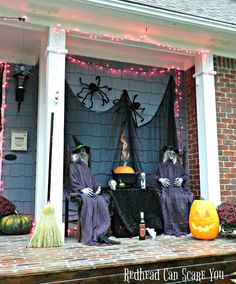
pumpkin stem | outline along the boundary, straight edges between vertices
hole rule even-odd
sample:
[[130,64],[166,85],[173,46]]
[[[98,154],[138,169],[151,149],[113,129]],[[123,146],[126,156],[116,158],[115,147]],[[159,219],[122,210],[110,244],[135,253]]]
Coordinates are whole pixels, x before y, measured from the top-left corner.
[[18,211],[16,210],[13,212],[17,215],[19,215]]

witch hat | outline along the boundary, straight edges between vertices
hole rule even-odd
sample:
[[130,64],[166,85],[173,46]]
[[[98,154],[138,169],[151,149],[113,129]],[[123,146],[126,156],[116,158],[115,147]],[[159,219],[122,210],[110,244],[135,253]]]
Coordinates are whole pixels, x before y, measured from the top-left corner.
[[179,154],[179,150],[175,147],[171,145],[165,145],[162,149],[163,153],[164,153],[168,150],[173,151],[177,154]]
[[90,151],[90,147],[80,142],[76,136],[74,134],[73,136],[73,140],[75,144],[75,148],[72,152],[73,154],[77,153],[82,149],[84,148],[87,153],[91,152]]

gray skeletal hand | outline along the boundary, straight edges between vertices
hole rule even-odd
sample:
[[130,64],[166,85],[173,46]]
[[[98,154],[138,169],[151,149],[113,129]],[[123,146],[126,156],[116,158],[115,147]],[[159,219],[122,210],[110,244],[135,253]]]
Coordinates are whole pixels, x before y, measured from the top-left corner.
[[85,188],[81,190],[86,196],[91,197],[94,195],[93,190],[90,188]]
[[174,184],[176,187],[180,187],[182,185],[183,181],[183,179],[181,178],[176,178],[174,182]]
[[160,178],[159,181],[162,185],[162,186],[167,187],[171,186],[170,185],[170,180],[166,178]]
[[96,191],[95,194],[99,195],[101,192],[102,188],[103,187],[99,186]]

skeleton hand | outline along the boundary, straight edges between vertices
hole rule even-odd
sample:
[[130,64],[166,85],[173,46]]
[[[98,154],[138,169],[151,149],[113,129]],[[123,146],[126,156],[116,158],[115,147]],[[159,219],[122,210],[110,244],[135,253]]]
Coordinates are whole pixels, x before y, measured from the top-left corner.
[[91,197],[94,195],[94,194],[92,189],[90,188],[85,188],[81,190],[83,194],[84,193],[86,196]]
[[152,238],[153,241],[156,237],[156,232],[154,228],[146,228],[146,229]]
[[102,189],[101,186],[99,186],[96,191],[95,194],[98,194],[96,195],[100,194]]
[[176,178],[174,182],[174,184],[176,187],[180,187],[182,185],[183,181],[183,179],[181,178]]
[[162,186],[167,187],[169,187],[170,183],[169,179],[165,178],[160,178],[159,181],[162,185]]

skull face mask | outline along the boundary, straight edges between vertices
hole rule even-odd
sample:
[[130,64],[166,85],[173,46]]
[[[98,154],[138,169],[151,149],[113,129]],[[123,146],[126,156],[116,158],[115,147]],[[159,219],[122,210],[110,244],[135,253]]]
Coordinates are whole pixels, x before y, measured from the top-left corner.
[[172,160],[172,162],[175,158],[176,160],[176,154],[174,150],[167,150],[166,153],[168,160]]
[[88,165],[88,154],[86,152],[85,148],[81,148],[80,151],[79,149],[77,153],[77,150],[75,154],[75,151],[71,156],[71,158],[72,162]]
[[167,146],[169,147],[166,147],[164,154],[163,161],[164,162],[168,160],[172,161],[175,164],[177,160],[177,150],[173,149],[175,148],[171,146]]

